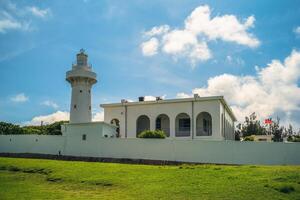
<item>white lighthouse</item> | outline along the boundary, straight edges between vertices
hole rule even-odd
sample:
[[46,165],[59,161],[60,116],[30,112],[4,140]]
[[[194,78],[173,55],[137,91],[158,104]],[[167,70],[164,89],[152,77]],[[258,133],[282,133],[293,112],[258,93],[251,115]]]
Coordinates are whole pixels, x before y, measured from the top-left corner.
[[77,63],[72,65],[72,69],[66,73],[66,80],[71,84],[72,90],[70,110],[70,123],[78,123],[91,122],[92,118],[91,103],[91,86],[97,82],[96,77],[96,73],[92,71],[92,67],[88,65],[88,56],[82,48],[77,55]]

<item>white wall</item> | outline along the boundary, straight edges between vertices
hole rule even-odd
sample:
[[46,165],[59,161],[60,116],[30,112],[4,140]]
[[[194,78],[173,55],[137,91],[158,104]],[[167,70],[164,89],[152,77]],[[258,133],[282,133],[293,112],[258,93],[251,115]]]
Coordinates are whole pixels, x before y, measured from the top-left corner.
[[47,154],[58,155],[60,150],[62,154],[64,150],[64,148],[65,136],[38,135],[0,135],[0,152],[13,153],[34,153]]
[[124,106],[122,107],[111,107],[105,108],[104,113],[104,120],[105,122],[110,124],[112,119],[118,119],[120,124],[120,133],[122,138],[125,138],[125,108]]
[[[220,111],[221,128],[221,135],[227,140],[234,140],[235,136],[234,131],[234,120],[233,122],[232,118],[228,112],[225,108],[223,104],[220,104],[221,109],[220,107],[221,113]],[[222,113],[224,117],[222,118]]]
[[67,138],[63,136],[58,136],[10,135],[0,136],[0,152],[4,153],[31,153],[52,154],[57,155],[61,149],[63,155],[114,158],[142,159],[161,160],[206,163],[233,164],[269,164],[273,165],[290,164],[300,164],[300,158],[299,154],[300,148],[300,143],[286,143],[264,142],[248,142],[226,141],[213,141],[182,139],[138,139],[134,138],[128,139],[92,137],[87,136],[87,140],[83,141],[80,132]]

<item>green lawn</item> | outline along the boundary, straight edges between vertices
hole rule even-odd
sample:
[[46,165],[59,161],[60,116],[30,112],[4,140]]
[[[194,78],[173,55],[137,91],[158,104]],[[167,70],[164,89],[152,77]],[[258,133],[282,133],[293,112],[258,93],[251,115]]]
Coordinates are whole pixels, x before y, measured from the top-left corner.
[[0,199],[116,199],[231,199],[261,199],[265,200],[270,199],[300,199],[300,166],[233,166],[211,165],[192,165],[164,166],[121,164],[103,163],[60,161],[37,159],[0,158]]

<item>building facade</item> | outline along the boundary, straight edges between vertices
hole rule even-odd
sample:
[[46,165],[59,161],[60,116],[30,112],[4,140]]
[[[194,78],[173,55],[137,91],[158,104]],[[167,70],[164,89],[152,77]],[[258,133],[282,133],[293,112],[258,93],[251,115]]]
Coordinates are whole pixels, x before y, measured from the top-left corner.
[[222,96],[210,97],[200,97],[195,94],[194,98],[175,99],[165,100],[159,98],[155,101],[143,101],[143,97],[137,102],[128,102],[124,100],[120,103],[104,104],[99,105],[104,108],[104,121],[119,127],[117,130],[121,138],[135,138],[144,130],[163,130],[169,138],[185,138],[196,139],[219,140],[234,140],[234,123],[236,120],[235,116]]

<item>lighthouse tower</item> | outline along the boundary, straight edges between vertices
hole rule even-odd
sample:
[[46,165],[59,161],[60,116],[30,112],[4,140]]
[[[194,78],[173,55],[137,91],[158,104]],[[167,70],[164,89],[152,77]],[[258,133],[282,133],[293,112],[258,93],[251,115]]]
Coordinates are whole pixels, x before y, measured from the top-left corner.
[[97,82],[96,77],[96,73],[92,71],[92,67],[88,65],[88,56],[82,48],[77,55],[77,63],[72,65],[72,69],[66,73],[66,80],[71,84],[72,90],[71,100],[70,113],[70,123],[78,123],[91,122],[92,117],[91,106],[91,86]]

